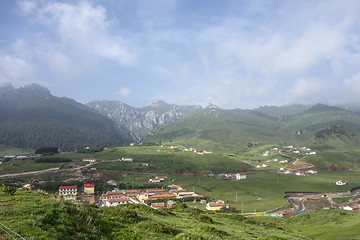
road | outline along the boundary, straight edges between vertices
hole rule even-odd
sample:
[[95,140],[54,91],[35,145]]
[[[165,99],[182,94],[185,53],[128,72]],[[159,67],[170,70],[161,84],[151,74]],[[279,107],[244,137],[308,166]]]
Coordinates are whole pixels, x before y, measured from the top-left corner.
[[90,163],[88,164],[83,166],[75,167],[77,168],[65,169],[61,169],[60,167],[47,169],[43,170],[33,171],[28,172],[16,173],[0,175],[0,179],[3,178],[8,178],[20,176],[32,175],[36,175],[45,173],[54,172],[59,172],[73,170],[78,170],[89,166],[93,164],[94,163]]

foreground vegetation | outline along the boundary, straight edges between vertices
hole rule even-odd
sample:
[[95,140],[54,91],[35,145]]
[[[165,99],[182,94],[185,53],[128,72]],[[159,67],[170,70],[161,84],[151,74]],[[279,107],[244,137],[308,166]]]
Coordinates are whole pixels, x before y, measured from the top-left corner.
[[[171,238],[178,239],[253,239],[257,238],[266,239],[308,239],[308,236],[283,229],[277,226],[275,222],[262,223],[233,214],[206,212],[188,207],[183,203],[170,210],[155,210],[143,205],[128,205],[106,208],[100,208],[83,203],[77,204],[62,201],[53,195],[45,195],[38,192],[19,190],[13,197],[0,192],[0,215],[1,223],[27,239],[167,239]],[[10,239],[5,233],[0,231],[0,238]]]

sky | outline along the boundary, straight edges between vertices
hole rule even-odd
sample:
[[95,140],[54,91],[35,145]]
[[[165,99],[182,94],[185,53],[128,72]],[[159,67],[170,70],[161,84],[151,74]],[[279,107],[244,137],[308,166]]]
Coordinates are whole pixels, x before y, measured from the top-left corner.
[[225,0],[85,0],[81,1],[17,0],[0,0],[0,84],[9,82],[16,88],[33,83],[37,83],[49,89],[53,95],[60,97],[65,96],[82,103],[98,100],[116,100],[135,107],[141,107],[161,99],[169,103],[181,105],[200,105],[215,104],[222,108],[253,108],[266,105],[305,104],[323,103],[332,105],[359,104],[360,97],[360,1],[356,0]]

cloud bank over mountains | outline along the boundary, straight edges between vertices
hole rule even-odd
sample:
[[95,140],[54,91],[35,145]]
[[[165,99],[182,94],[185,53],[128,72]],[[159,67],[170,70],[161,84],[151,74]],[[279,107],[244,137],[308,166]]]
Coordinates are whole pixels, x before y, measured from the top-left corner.
[[70,97],[84,103],[96,99],[119,100],[135,106],[143,106],[158,99],[179,104],[206,104],[210,102],[225,108],[250,108],[262,105],[280,105],[290,103],[313,103],[342,104],[357,103],[360,99],[360,15],[360,2],[355,0],[335,1],[222,1],[139,1],[39,1],[19,0],[0,2],[1,27],[0,34],[0,82],[10,82],[17,87],[33,82],[46,86],[56,95]]

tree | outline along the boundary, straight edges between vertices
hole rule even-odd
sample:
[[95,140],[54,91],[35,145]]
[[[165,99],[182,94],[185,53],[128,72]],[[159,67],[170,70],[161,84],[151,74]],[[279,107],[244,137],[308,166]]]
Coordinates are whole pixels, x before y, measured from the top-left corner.
[[0,188],[4,193],[10,196],[13,196],[15,193],[17,189],[15,187],[7,186],[6,186],[3,184]]

